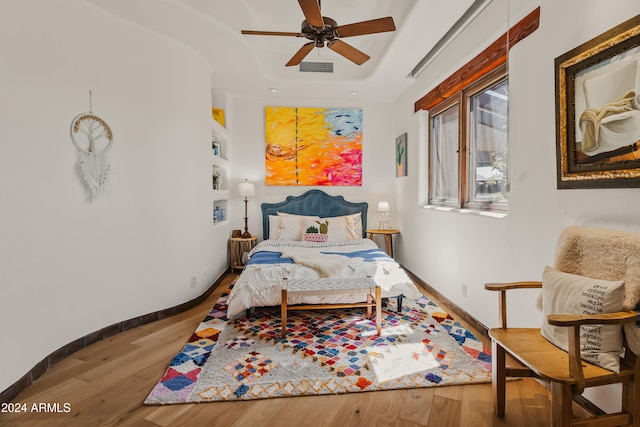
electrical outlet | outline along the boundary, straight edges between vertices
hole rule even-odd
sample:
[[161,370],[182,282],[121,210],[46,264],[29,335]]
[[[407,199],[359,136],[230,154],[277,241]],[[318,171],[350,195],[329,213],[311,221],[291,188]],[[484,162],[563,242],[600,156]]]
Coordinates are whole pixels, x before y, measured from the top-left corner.
[[191,275],[191,280],[190,282],[191,288],[195,288],[197,284],[197,279],[196,275]]
[[468,291],[467,293],[468,289],[467,283],[462,283],[462,293],[465,298],[467,297]]

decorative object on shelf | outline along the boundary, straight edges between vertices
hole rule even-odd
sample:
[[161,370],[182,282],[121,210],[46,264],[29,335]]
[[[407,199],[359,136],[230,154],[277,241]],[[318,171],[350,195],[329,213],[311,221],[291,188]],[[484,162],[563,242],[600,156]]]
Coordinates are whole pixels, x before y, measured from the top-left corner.
[[216,108],[212,108],[212,115],[213,119],[220,123],[224,128],[225,124],[225,117],[224,110],[222,109]]
[[240,237],[245,238],[251,238],[252,236],[248,231],[248,218],[247,209],[248,197],[255,197],[255,191],[254,184],[249,182],[246,178],[244,182],[240,183],[238,188],[238,192],[240,196],[244,197],[245,209],[245,215],[244,219],[245,223],[244,232]]
[[396,177],[402,177],[407,176],[407,133],[405,133],[400,136],[396,138]]
[[218,190],[221,189],[221,173],[218,171],[217,171],[213,173],[212,178],[212,182],[213,188],[214,190]]
[[213,132],[212,137],[212,151],[214,156],[221,156],[221,145],[219,141],[218,142],[218,137]]
[[556,87],[556,133],[557,185],[558,189],[583,188],[607,188],[640,187],[640,95],[640,48],[640,14],[555,59]]
[[[108,154],[113,142],[113,135],[111,130],[107,123],[101,118],[92,112],[92,92],[89,91],[90,108],[88,113],[82,113],[76,116],[72,121],[70,128],[71,139],[78,152],[78,163],[80,175],[88,188],[92,201],[102,194],[105,185],[110,175],[110,171],[111,167],[108,158]],[[83,134],[85,137],[81,139],[79,133]]]
[[378,230],[385,230],[390,229],[390,221],[391,213],[390,206],[388,201],[379,201],[377,210],[378,226]]
[[266,184],[280,186],[362,186],[362,123],[363,113],[362,109],[329,108],[308,108],[273,106],[268,106],[265,111],[266,163]]
[[242,233],[241,230],[237,229],[233,229],[235,230],[232,230],[232,238],[238,238],[240,237]]
[[220,206],[215,206],[214,213],[213,222],[215,223],[224,221],[226,218],[226,213],[225,209],[218,207]]

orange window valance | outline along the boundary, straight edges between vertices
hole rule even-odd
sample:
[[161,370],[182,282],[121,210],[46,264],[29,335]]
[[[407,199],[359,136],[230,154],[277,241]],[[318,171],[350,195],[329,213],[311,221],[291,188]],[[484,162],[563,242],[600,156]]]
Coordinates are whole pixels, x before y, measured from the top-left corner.
[[506,62],[508,50],[537,29],[539,25],[540,11],[538,7],[515,25],[483,51],[441,83],[434,88],[415,103],[414,111],[427,110],[438,104]]

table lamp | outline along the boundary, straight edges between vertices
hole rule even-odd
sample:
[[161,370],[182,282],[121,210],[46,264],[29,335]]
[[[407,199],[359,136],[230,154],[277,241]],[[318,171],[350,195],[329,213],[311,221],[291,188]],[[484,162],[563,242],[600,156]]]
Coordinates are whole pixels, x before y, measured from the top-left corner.
[[377,211],[378,225],[378,229],[383,230],[390,229],[390,220],[391,212],[389,204],[387,201],[379,201]]
[[249,182],[246,178],[244,182],[240,183],[238,188],[238,192],[240,196],[244,197],[245,209],[245,215],[244,220],[245,222],[244,233],[239,237],[244,238],[251,238],[252,236],[248,231],[248,222],[247,205],[249,196],[254,198],[255,194],[254,184]]

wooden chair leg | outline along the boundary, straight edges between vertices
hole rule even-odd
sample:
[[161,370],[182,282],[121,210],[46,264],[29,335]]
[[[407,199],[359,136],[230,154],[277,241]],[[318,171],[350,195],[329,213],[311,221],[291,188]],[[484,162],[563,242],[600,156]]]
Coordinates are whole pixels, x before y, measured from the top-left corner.
[[506,385],[506,363],[505,350],[492,339],[492,382],[493,394],[494,412],[497,417],[504,417],[505,413]]
[[623,383],[622,400],[622,411],[630,413],[632,418],[632,422],[631,426],[636,427],[640,427],[640,403],[636,400],[640,398],[640,381],[635,381],[635,377],[631,380]]
[[573,415],[572,408],[573,397],[571,385],[558,383],[551,383],[551,411],[552,427],[571,427]]

